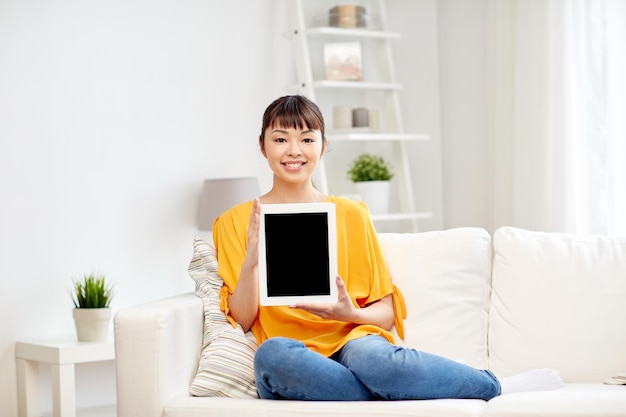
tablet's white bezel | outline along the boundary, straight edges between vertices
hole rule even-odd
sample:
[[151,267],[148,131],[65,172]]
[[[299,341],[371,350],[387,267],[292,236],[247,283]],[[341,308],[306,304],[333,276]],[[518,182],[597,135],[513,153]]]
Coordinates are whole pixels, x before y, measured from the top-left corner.
[[[261,306],[278,306],[293,305],[301,303],[335,303],[338,299],[336,282],[337,270],[337,248],[336,215],[335,204],[330,202],[320,203],[263,204],[261,206],[258,250],[259,300]],[[330,294],[326,295],[292,296],[279,296],[269,297],[267,293],[267,275],[266,252],[266,233],[265,214],[282,214],[284,213],[296,214],[313,213],[326,213],[328,222],[329,274],[328,272]],[[287,235],[286,241],[290,240]]]

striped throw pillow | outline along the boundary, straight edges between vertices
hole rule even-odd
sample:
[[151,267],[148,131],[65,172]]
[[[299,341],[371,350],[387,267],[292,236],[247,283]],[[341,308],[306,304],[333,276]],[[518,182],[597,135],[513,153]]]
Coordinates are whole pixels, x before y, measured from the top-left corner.
[[214,248],[208,243],[197,236],[194,240],[194,252],[188,270],[190,276],[195,281],[196,295],[202,299],[204,310],[204,325],[203,344],[197,372],[190,386],[190,395],[201,396],[245,398],[258,398],[254,376],[253,361],[257,346],[256,339],[251,332],[244,332],[240,325],[234,328],[227,319],[224,313],[220,308],[220,299],[219,294],[224,282],[217,274],[217,261]]

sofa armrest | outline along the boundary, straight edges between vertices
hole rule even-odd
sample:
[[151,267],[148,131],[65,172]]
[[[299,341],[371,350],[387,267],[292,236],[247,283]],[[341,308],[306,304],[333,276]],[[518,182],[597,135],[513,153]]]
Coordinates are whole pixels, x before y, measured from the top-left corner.
[[164,405],[175,395],[188,395],[189,386],[195,374],[202,345],[203,325],[203,311],[201,299],[191,292],[151,302],[119,311],[114,318],[117,390],[117,417],[157,417],[162,415]]

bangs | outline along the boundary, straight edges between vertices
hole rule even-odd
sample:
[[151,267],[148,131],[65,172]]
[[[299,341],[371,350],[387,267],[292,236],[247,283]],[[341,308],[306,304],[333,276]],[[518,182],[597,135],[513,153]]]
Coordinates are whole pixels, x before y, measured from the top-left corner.
[[319,119],[310,115],[300,113],[296,114],[292,113],[281,113],[276,115],[271,124],[274,127],[292,128],[300,130],[308,129],[315,130],[322,130],[321,125]]
[[319,130],[324,136],[324,121],[319,110],[316,105],[300,96],[291,96],[276,104],[269,107],[264,118],[264,128],[276,127],[291,128],[302,130],[306,129]]

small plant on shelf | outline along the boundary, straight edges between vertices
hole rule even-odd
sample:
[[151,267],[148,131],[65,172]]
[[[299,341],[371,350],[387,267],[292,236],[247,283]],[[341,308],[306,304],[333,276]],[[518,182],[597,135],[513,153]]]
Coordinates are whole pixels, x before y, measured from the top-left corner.
[[369,181],[388,181],[392,179],[394,175],[390,166],[382,157],[367,153],[363,153],[351,162],[348,172],[349,177],[354,183]]
[[83,277],[82,280],[74,281],[73,301],[76,308],[108,308],[113,296],[113,285],[108,283],[104,275],[100,274],[88,274]]

